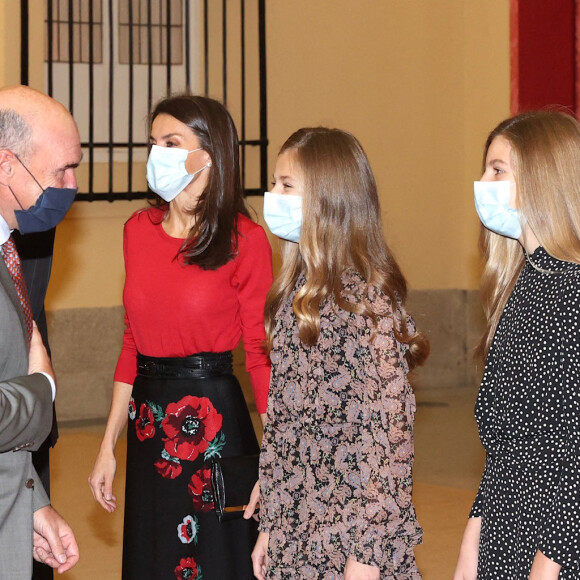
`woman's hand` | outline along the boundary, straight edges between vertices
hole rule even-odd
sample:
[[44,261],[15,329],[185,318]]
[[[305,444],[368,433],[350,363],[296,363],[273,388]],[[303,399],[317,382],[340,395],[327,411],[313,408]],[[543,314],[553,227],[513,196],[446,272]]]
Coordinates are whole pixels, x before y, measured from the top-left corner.
[[101,449],[94,464],[93,470],[88,480],[91,490],[96,501],[107,511],[111,513],[117,508],[116,497],[113,493],[112,488],[116,470],[116,460],[113,451]]
[[479,540],[481,528],[481,517],[470,518],[467,523],[463,537],[457,564],[454,574],[453,580],[477,580],[477,570],[479,550]]
[[243,515],[244,519],[249,519],[254,515],[260,504],[260,492],[259,481],[257,481],[251,493],[250,498],[247,505]]
[[351,558],[348,558],[345,568],[344,579],[347,580],[379,580],[380,576],[380,570],[378,567],[362,564]]
[[269,539],[269,533],[260,532],[253,551],[251,557],[253,564],[253,570],[255,577],[259,580],[265,580],[265,575],[268,564],[268,560],[267,551]]
[[534,558],[529,578],[529,580],[557,580],[561,569],[561,566],[547,557],[539,550],[538,550]]

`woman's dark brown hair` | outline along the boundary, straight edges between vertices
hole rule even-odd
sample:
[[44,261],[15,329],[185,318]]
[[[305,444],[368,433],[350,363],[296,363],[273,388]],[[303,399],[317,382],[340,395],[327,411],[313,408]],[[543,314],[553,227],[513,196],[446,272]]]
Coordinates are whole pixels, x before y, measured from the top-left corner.
[[[207,97],[184,94],[169,97],[162,100],[156,105],[150,116],[150,127],[158,115],[167,114],[187,125],[199,139],[201,148],[209,154],[212,163],[207,184],[191,214],[196,216],[196,222],[189,232],[180,252],[184,256],[186,264],[195,264],[206,270],[214,270],[225,264],[235,256],[238,236],[236,221],[239,213],[249,216],[244,200],[240,177],[239,158],[239,142],[236,128],[231,116],[222,104],[215,100]],[[168,206],[163,200],[158,200],[159,206]]]

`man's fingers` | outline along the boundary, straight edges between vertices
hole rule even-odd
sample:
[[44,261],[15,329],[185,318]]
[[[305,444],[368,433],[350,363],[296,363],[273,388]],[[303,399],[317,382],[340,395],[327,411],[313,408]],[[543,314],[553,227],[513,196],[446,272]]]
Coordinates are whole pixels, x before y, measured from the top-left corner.
[[55,522],[49,522],[48,525],[43,526],[42,535],[48,544],[50,551],[56,560],[61,564],[66,562],[67,558],[63,544],[59,533],[59,529]]

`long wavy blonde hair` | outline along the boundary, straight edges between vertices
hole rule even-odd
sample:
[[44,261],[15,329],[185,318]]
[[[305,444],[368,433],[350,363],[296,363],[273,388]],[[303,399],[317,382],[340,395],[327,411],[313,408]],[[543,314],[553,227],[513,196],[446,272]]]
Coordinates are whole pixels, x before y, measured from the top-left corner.
[[[533,111],[521,114],[503,121],[490,134],[485,145],[483,162],[484,168],[488,150],[494,138],[501,137],[507,140],[511,148],[511,159],[516,185],[518,214],[523,227],[527,224],[543,248],[552,256],[561,260],[580,263],[580,123],[570,115],[555,111]],[[476,357],[483,363],[488,354],[495,331],[504,308],[524,264],[525,257],[518,241],[493,233],[482,226],[480,234],[480,246],[485,262],[481,283],[481,296],[488,323],[486,330],[476,350]]]
[[341,130],[320,127],[301,129],[291,135],[282,147],[280,153],[291,152],[293,163],[300,168],[304,176],[303,209],[303,221],[300,243],[282,242],[282,267],[267,297],[265,313],[268,349],[272,347],[275,317],[281,305],[290,295],[300,274],[305,274],[306,282],[293,299],[293,310],[298,322],[300,340],[307,346],[315,345],[320,333],[320,307],[330,297],[341,309],[367,315],[376,322],[377,318],[372,306],[364,297],[357,305],[347,301],[343,295],[342,274],[349,268],[356,270],[368,284],[380,288],[391,301],[394,311],[400,314],[395,320],[395,335],[398,341],[409,344],[407,359],[411,368],[425,361],[429,351],[428,341],[420,332],[409,333],[404,305],[407,294],[407,285],[399,267],[384,239],[381,222],[380,207],[375,180],[365,153],[357,139],[349,133]]

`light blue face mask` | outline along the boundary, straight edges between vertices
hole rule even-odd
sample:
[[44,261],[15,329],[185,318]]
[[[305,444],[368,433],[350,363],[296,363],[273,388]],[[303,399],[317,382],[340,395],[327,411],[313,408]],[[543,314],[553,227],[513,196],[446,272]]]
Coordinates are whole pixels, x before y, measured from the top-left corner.
[[515,239],[519,239],[522,234],[522,230],[517,210],[510,207],[509,202],[511,191],[511,187],[514,182],[508,181],[474,181],[474,197],[476,210],[482,223],[487,229],[504,236]]
[[302,197],[297,195],[287,195],[265,192],[264,197],[264,205],[263,212],[265,221],[272,233],[279,237],[292,242],[298,243],[300,238],[302,222]]
[[188,173],[185,165],[188,155],[193,152],[203,149],[199,148],[189,151],[181,148],[152,145],[147,162],[147,180],[150,188],[167,202],[171,201],[188,186],[199,173],[211,166],[211,161],[198,170],[191,174]]

